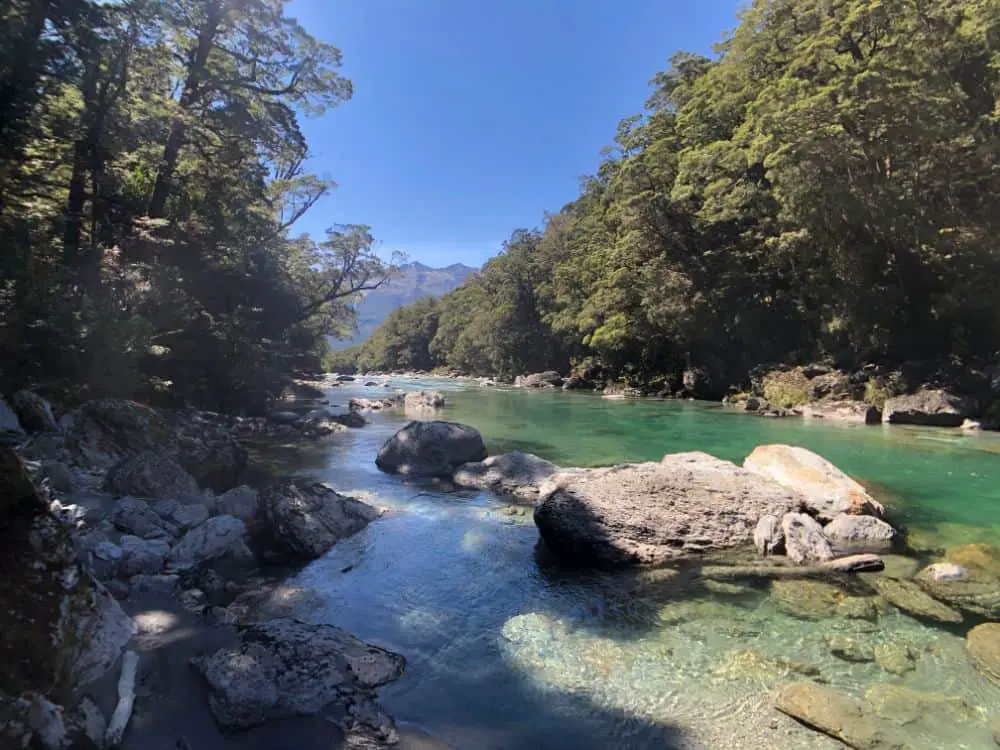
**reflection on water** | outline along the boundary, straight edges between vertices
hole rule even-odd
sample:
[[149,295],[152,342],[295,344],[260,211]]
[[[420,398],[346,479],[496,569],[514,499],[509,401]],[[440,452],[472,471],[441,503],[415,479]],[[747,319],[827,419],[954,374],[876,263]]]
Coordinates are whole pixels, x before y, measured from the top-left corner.
[[[781,590],[705,581],[696,572],[589,574],[562,570],[545,559],[529,516],[509,516],[496,498],[469,492],[451,492],[381,474],[372,463],[380,443],[402,423],[402,415],[375,415],[370,426],[339,435],[304,462],[306,472],[389,510],[384,517],[301,572],[289,585],[312,592],[296,606],[299,618],[336,624],[407,656],[405,677],[381,692],[388,710],[462,749],[574,748],[835,748],[841,745],[802,728],[772,709],[768,692],[782,682],[809,678],[859,696],[874,685],[897,685],[961,698],[962,720],[908,721],[905,728],[916,748],[990,747],[986,718],[1000,711],[1000,692],[967,666],[961,632],[947,632],[866,600],[865,590],[832,593],[836,600],[813,618],[816,597],[790,583]],[[753,418],[716,407],[636,401],[609,402],[589,395],[455,389],[445,416],[472,424],[482,430],[492,451],[529,445],[544,457],[570,466],[657,459],[667,452],[698,449],[738,461],[759,443],[784,442],[808,446],[874,487],[927,550],[970,541],[996,541],[1000,527],[1000,489],[993,480],[996,437],[888,428],[841,428]],[[834,635],[863,652],[863,660],[847,662],[830,651]],[[339,388],[336,401],[350,397]]]

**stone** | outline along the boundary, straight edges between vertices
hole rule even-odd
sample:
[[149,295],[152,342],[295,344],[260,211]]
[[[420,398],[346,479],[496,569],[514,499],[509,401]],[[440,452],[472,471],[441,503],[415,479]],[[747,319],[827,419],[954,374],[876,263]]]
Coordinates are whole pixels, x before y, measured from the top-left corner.
[[204,591],[196,588],[184,590],[179,596],[179,600],[183,608],[188,611],[199,615],[207,606],[207,597]]
[[176,525],[160,516],[147,502],[131,497],[125,497],[118,501],[114,506],[111,513],[111,520],[116,528],[122,531],[145,539],[164,538],[173,538],[178,532]]
[[538,499],[540,487],[560,469],[554,464],[530,453],[513,452],[495,456],[491,456],[479,462],[466,463],[459,467],[453,476],[453,480],[457,485],[488,491],[523,502],[533,503]]
[[859,700],[813,683],[799,682],[785,685],[778,689],[775,696],[775,707],[783,713],[818,731],[837,739],[857,750],[904,750],[910,746],[892,724],[878,717],[873,710]]
[[914,652],[907,644],[895,641],[876,644],[874,651],[874,659],[877,665],[887,672],[898,676],[902,676],[916,669],[916,658]]
[[728,652],[715,673],[729,680],[736,679],[759,681],[762,677],[771,678],[787,678],[794,675],[800,675],[808,677],[819,677],[821,673],[817,667],[778,656],[749,649]]
[[405,394],[403,403],[405,411],[431,411],[443,408],[446,404],[445,396],[441,393],[436,391],[420,391],[418,392],[409,392]]
[[258,491],[246,485],[242,485],[225,492],[217,498],[217,513],[233,516],[247,523],[259,517],[261,510],[261,499]]
[[398,431],[395,435],[385,442],[379,451],[375,463],[381,469],[386,472],[415,476],[451,477],[457,467],[467,463],[486,459],[487,451],[481,435],[475,428],[458,423],[441,421],[412,421]]
[[763,557],[767,557],[784,553],[785,549],[785,541],[784,532],[780,521],[777,516],[768,514],[761,517],[754,531],[753,540],[759,555]]
[[875,661],[874,651],[871,645],[859,641],[853,638],[840,634],[826,635],[826,641],[831,653],[835,656],[846,661],[863,663]]
[[872,686],[865,692],[865,698],[878,716],[900,726],[924,724],[960,724],[977,723],[981,720],[978,710],[969,704],[961,697],[914,690],[897,684],[880,683]]
[[27,436],[17,416],[4,399],[0,395],[0,444],[12,444],[16,445],[25,440]]
[[171,519],[181,530],[187,530],[195,527],[205,522],[209,518],[210,513],[207,507],[199,503],[190,503],[186,504],[181,504],[172,514]]
[[829,542],[823,533],[823,529],[817,521],[810,516],[803,513],[787,513],[782,518],[781,523],[785,541],[786,553],[789,559],[798,564],[818,562],[823,562],[833,558],[833,552]]
[[805,419],[822,419],[844,423],[870,425],[879,424],[882,420],[882,411],[873,405],[851,400],[823,400],[807,403],[802,408],[802,414]]
[[335,421],[348,428],[356,429],[364,427],[368,422],[356,411],[349,411],[348,413],[331,417]]
[[978,569],[967,569],[952,563],[937,563],[926,567],[917,574],[915,581],[932,597],[960,610],[993,620],[1000,620],[1000,578]]
[[125,495],[152,498],[186,499],[200,496],[200,490],[194,477],[185,470],[178,461],[164,452],[154,451],[146,451],[125,458],[110,470],[104,487],[109,491]]
[[845,598],[844,592],[838,587],[825,582],[810,580],[775,580],[770,587],[771,598],[779,610],[795,617],[807,619],[825,619],[835,615],[838,607]]
[[398,739],[392,720],[382,712],[374,700],[373,689],[396,679],[402,674],[405,663],[401,656],[362,642],[347,632],[329,625],[309,625],[290,619],[279,619],[251,625],[242,629],[238,646],[194,658],[192,664],[208,685],[210,707],[218,724],[225,730],[246,729],[275,719],[324,713],[333,717],[349,735],[361,735],[373,741],[372,747],[381,747]]
[[301,418],[301,414],[290,411],[275,411],[268,414],[268,419],[276,424],[283,425],[294,425],[298,423]]
[[247,467],[248,453],[233,436],[223,429],[210,432],[199,428],[199,424],[193,424],[176,437],[172,448],[180,465],[194,478],[198,486],[205,487],[217,492],[223,492],[239,485]]
[[109,541],[101,541],[94,548],[94,555],[100,559],[106,561],[121,560],[124,555],[123,549],[120,546]]
[[303,435],[313,439],[322,438],[345,432],[348,428],[340,421],[325,413],[321,415],[305,418],[299,424]]
[[375,411],[402,406],[404,397],[402,393],[398,395],[383,399],[351,398],[348,404],[349,411],[353,412],[364,411]]
[[[593,381],[583,377],[575,376],[571,376],[564,381],[562,387],[563,390],[584,390],[591,391],[595,390],[596,385]],[[495,383],[480,383],[483,385],[495,385]]]
[[514,388],[556,388],[561,387],[564,381],[562,377],[555,371],[547,371],[543,372],[518,376],[514,379]]
[[966,637],[966,649],[970,662],[976,670],[993,683],[1000,686],[1000,623],[983,623],[971,629]]
[[881,556],[885,564],[884,576],[888,578],[899,579],[908,579],[913,577],[918,571],[920,567],[919,561],[913,558],[902,555],[883,553]]
[[170,545],[166,540],[160,539],[147,540],[131,535],[123,535],[120,541],[122,556],[120,567],[121,576],[129,577],[139,574],[155,575],[161,572],[164,566],[166,558],[170,551]]
[[67,447],[82,463],[108,469],[128,455],[164,445],[177,438],[176,433],[158,411],[150,407],[123,399],[106,398],[86,402],[62,418],[60,424],[67,436]]
[[865,620],[872,622],[877,621],[880,613],[879,607],[874,598],[870,597],[856,596],[846,596],[836,605],[835,612],[837,616],[849,619]]
[[881,519],[871,516],[861,516],[840,514],[823,528],[824,535],[833,542],[838,549],[862,550],[873,549],[881,549],[890,547],[899,535],[893,527]]
[[940,389],[924,389],[913,394],[900,396],[886,400],[883,410],[883,422],[893,424],[911,424],[947,427],[960,427],[965,419],[974,413],[977,405],[974,399],[961,397]]
[[948,550],[946,556],[949,563],[955,564],[970,570],[978,570],[990,575],[1000,577],[1000,548],[987,544],[964,544]]
[[608,566],[654,565],[686,555],[729,549],[750,544],[759,519],[766,514],[780,516],[801,506],[802,497],[735,465],[701,452],[667,455],[660,463],[627,464],[610,468],[581,470],[556,475],[540,496],[533,518],[548,549],[577,564]]
[[279,483],[264,491],[262,501],[267,529],[272,546],[284,555],[295,559],[310,560],[325,554],[336,542],[359,531],[380,515],[376,509],[358,500],[341,495],[325,485],[302,479],[291,479]]
[[73,491],[75,482],[74,476],[70,468],[60,461],[52,460],[47,460],[42,462],[40,476],[47,481],[54,490],[61,493],[69,493]]
[[156,575],[140,574],[131,577],[129,581],[130,587],[128,596],[133,597],[149,594],[163,596],[173,594],[179,586],[180,578],[177,574],[160,574]]
[[59,427],[48,401],[29,389],[16,392],[12,400],[12,405],[18,416],[21,424],[25,429],[34,432],[59,432]]
[[934,599],[926,593],[916,584],[910,581],[879,577],[873,577],[870,581],[871,585],[891,604],[906,613],[919,618],[948,623],[959,623],[964,619],[961,613]]
[[171,549],[168,558],[168,568],[174,571],[188,570],[209,561],[227,554],[239,543],[243,543],[246,532],[245,524],[240,520],[231,516],[221,515],[209,519],[200,525],[188,531]]
[[821,456],[803,448],[784,445],[763,445],[758,447],[742,462],[745,469],[799,493],[805,498],[806,510],[823,522],[830,522],[840,514],[884,516],[884,508],[858,483]]

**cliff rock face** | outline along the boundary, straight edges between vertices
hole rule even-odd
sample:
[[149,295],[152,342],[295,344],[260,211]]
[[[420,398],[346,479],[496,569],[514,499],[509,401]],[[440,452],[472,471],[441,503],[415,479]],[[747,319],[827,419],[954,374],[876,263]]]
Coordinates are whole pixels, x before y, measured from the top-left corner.
[[[132,622],[111,595],[76,562],[70,537],[59,521],[51,514],[31,484],[18,457],[9,448],[0,446],[0,631],[0,715],[17,715],[20,706],[56,704],[71,713],[79,707],[81,689],[110,670],[134,632]],[[30,730],[13,721],[0,730],[0,741],[22,742]],[[56,731],[51,726],[41,731]]]

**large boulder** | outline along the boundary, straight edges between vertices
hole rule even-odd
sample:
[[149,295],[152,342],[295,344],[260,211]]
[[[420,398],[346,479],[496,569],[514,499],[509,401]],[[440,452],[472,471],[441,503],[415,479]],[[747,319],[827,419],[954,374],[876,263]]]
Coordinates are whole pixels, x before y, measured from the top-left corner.
[[105,489],[119,494],[150,498],[189,499],[200,496],[198,483],[175,458],[166,453],[158,451],[146,451],[125,458],[108,472],[105,484]]
[[187,532],[171,549],[167,561],[169,569],[175,571],[188,570],[204,563],[223,556],[235,550],[239,551],[245,546],[246,528],[244,522],[231,516],[221,515],[211,518]]
[[156,409],[131,401],[120,399],[107,398],[88,401],[66,415],[59,421],[67,436],[67,448],[85,464],[108,468],[118,463],[127,455],[155,448],[168,443],[175,435],[168,422]]
[[515,388],[557,388],[563,385],[563,379],[556,371],[546,371],[538,373],[522,375],[515,378],[514,385]]
[[976,409],[977,405],[974,399],[958,396],[941,389],[925,389],[912,394],[888,399],[884,404],[882,422],[897,424],[910,424],[949,427],[960,427],[967,416],[972,416]]
[[26,438],[26,434],[16,414],[0,395],[0,444],[18,444]]
[[223,492],[239,485],[246,469],[248,460],[248,453],[231,435],[217,430],[217,434],[180,434],[175,444],[177,461],[196,481],[199,486],[209,488],[217,492]]
[[750,544],[759,519],[766,515],[780,517],[801,507],[803,497],[773,482],[702,452],[668,455],[659,463],[630,464],[557,475],[543,491],[533,517],[548,548],[567,559],[584,565],[611,566],[657,564],[680,556],[715,551]]
[[18,458],[9,448],[0,446],[0,546],[4,562],[0,593],[0,697],[38,694],[68,707],[74,705],[83,688],[109,671],[134,632],[132,622],[112,596],[78,564],[69,534],[36,493]]
[[970,663],[984,676],[996,685],[1000,686],[1000,623],[985,623],[972,628],[967,635],[966,648]]
[[290,619],[278,619],[246,627],[241,633],[239,645],[192,659],[193,665],[207,683],[211,710],[219,726],[227,730],[247,729],[268,721],[288,717],[324,714],[333,716],[349,736],[348,747],[356,747],[351,741],[368,740],[372,744],[358,744],[364,747],[384,747],[398,738],[391,718],[384,714],[375,701],[373,689],[398,678],[404,669],[404,658],[396,654],[364,643],[345,631],[329,625],[309,625]]
[[13,406],[18,415],[21,425],[26,429],[33,432],[58,432],[59,428],[49,403],[35,392],[28,390],[20,390],[13,396]]
[[859,401],[847,400],[823,400],[805,404],[802,408],[803,417],[811,419],[823,419],[830,421],[853,424],[860,424],[870,425],[882,423],[882,411],[876,406]]
[[123,535],[120,541],[122,556],[120,563],[120,573],[126,578],[139,574],[150,575],[160,574],[170,551],[170,544],[164,539],[147,540],[131,535]]
[[445,397],[441,392],[434,391],[407,392],[404,397],[404,410],[409,411],[431,411],[439,409],[446,405],[446,401]]
[[489,457],[480,462],[467,463],[459,467],[453,477],[453,481],[460,486],[490,491],[519,501],[532,503],[537,500],[541,486],[560,470],[558,466],[535,455],[521,452],[512,452],[505,454]]
[[784,445],[763,445],[757,447],[744,461],[743,468],[804,495],[807,510],[823,521],[831,521],[839,514],[884,516],[884,507],[872,498],[865,488],[824,458],[804,448]]
[[314,559],[324,554],[338,541],[359,531],[380,515],[376,509],[358,500],[341,495],[325,485],[302,479],[293,479],[281,482],[264,491],[262,500],[266,523],[266,532],[269,536],[268,546],[283,555],[306,560]]
[[350,398],[348,406],[350,412],[369,411],[376,411],[398,407],[402,405],[404,396],[400,394],[389,398],[381,399]]
[[247,523],[259,518],[262,507],[260,493],[255,489],[246,485],[242,485],[225,492],[217,498],[216,505],[217,513],[233,516]]
[[460,423],[441,421],[414,421],[409,423],[383,444],[377,455],[376,464],[383,471],[414,476],[450,477],[458,467],[464,464],[484,460],[488,454],[481,435],[475,428]]

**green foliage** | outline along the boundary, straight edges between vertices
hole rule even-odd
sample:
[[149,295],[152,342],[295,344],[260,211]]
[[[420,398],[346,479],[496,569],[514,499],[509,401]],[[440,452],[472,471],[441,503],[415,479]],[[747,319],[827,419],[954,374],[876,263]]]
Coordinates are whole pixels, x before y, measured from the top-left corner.
[[772,404],[787,409],[806,404],[810,399],[809,381],[800,370],[797,369],[785,372],[779,371],[768,373],[763,380],[763,394],[765,399]]
[[899,373],[892,373],[886,376],[871,378],[866,382],[864,398],[864,402],[882,409],[888,399],[902,394],[906,390]]
[[[582,182],[580,197],[547,219],[542,232],[519,231],[476,280],[441,300],[436,312],[439,327],[429,351],[432,362],[471,372],[501,375],[566,367],[592,357],[607,378],[649,382],[691,368],[710,369],[732,384],[761,362],[835,361],[846,370],[867,362],[897,364],[907,360],[988,360],[1000,347],[1000,253],[995,242],[1000,223],[994,200],[999,191],[1000,14],[994,1],[930,3],[905,0],[755,0],[713,59],[679,53],[655,79],[645,114],[625,119],[596,174]],[[773,401],[791,406],[804,398],[799,388],[783,384]]]
[[262,408],[293,370],[318,368],[326,352],[325,335],[353,326],[353,302],[388,276],[367,226],[353,225],[331,227],[324,241],[290,235],[292,226],[331,186],[303,169],[309,150],[299,126],[299,116],[317,114],[351,96],[351,84],[339,75],[340,52],[312,37],[285,12],[286,0],[169,0],[157,3],[105,3],[94,0],[11,1],[0,16],[0,231],[0,346],[7,388],[29,381],[80,381],[96,392],[203,403],[214,408]]

